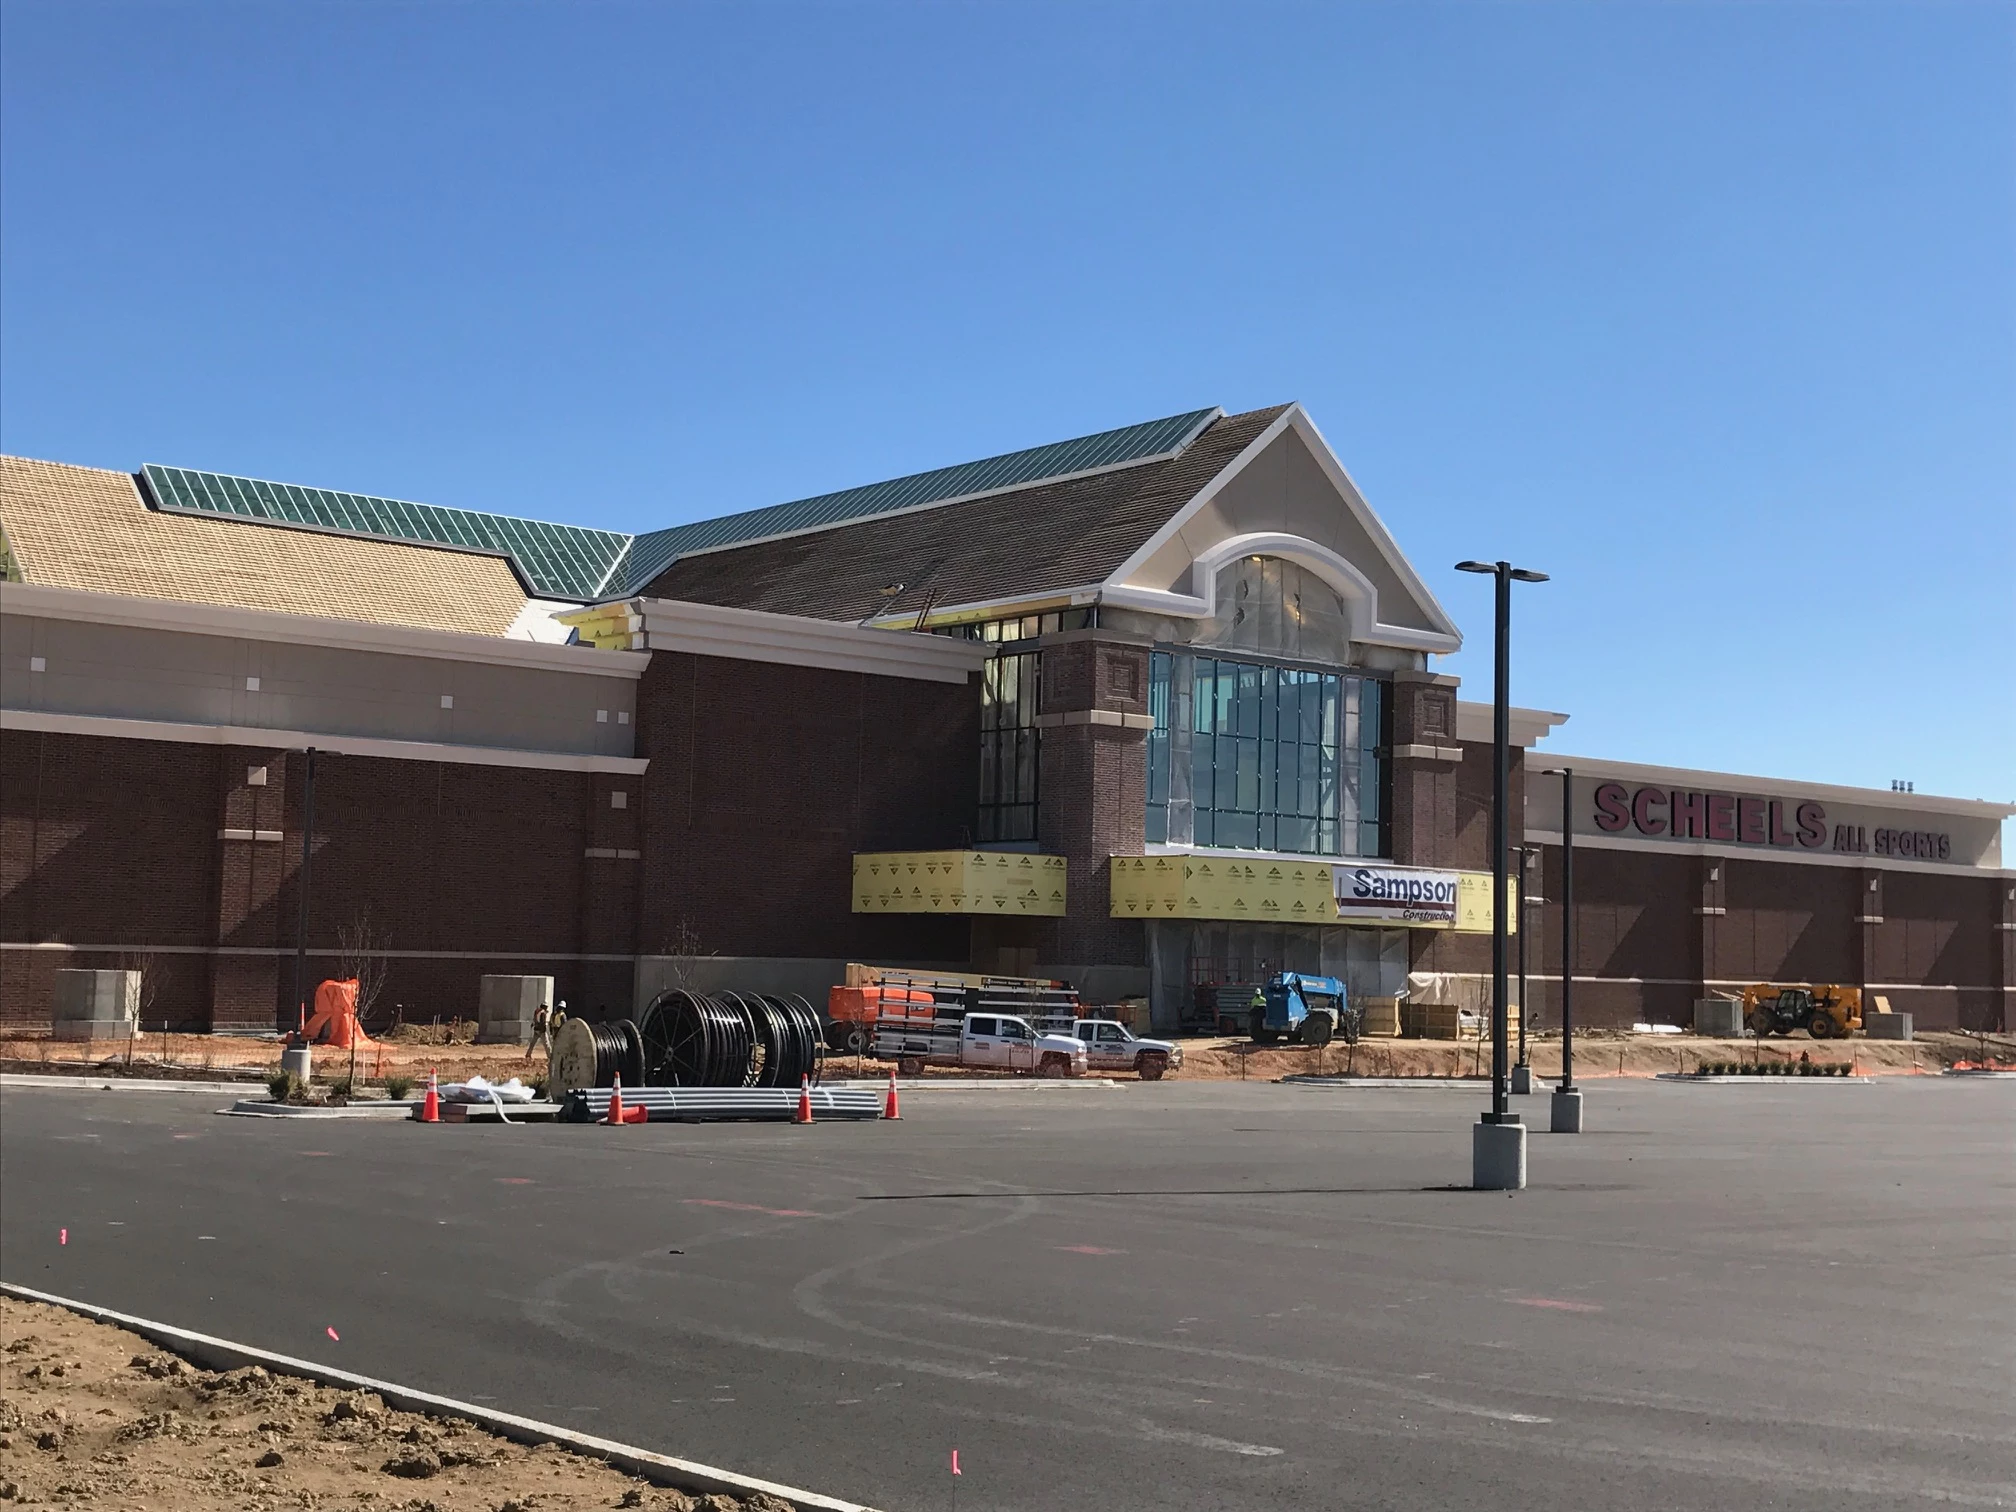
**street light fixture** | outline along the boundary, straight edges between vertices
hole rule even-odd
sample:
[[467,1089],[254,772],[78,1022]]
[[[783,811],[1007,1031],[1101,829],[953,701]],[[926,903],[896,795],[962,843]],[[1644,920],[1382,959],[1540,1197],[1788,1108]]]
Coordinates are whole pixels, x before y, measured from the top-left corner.
[[1574,965],[1573,824],[1573,768],[1565,767],[1543,769],[1541,775],[1562,777],[1561,811],[1562,853],[1560,886],[1561,926],[1561,1013],[1563,1040],[1562,1075],[1552,1099],[1550,1130],[1555,1133],[1580,1133],[1582,1124],[1582,1097],[1573,1080],[1573,1038],[1572,983]]
[[1457,563],[1457,570],[1494,576],[1495,584],[1494,621],[1494,690],[1492,852],[1493,879],[1492,1006],[1493,1068],[1492,1106],[1473,1132],[1473,1186],[1482,1189],[1524,1188],[1525,1182],[1525,1128],[1509,1111],[1507,1020],[1507,850],[1509,843],[1509,637],[1512,582],[1547,582],[1547,574],[1516,567],[1504,560],[1490,563],[1471,560]]

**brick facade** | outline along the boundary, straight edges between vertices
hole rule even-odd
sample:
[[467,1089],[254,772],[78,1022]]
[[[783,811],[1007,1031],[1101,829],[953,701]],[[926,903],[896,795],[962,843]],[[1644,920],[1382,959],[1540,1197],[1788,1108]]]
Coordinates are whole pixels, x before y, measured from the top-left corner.
[[[2003,877],[1850,866],[1808,865],[1726,856],[1578,846],[1575,853],[1577,1022],[1599,1027],[1648,1021],[1689,1025],[1695,999],[1762,981],[1847,983],[1884,994],[1894,1009],[1912,1013],[1918,1028],[2003,1029],[2009,1022],[2011,931],[1999,929],[2011,884]],[[1561,850],[1551,843],[1543,847],[1542,904],[1529,945],[1529,963],[1541,981],[1532,995],[1541,1022],[1558,1024]]]
[[[706,954],[878,958],[964,964],[969,952],[964,919],[852,914],[850,861],[855,851],[941,846],[971,828],[977,783],[978,703],[972,687],[658,652],[639,693],[638,752],[652,759],[644,776],[317,753],[307,961],[309,986],[336,972],[340,930],[366,926],[390,959],[375,1018],[474,1018],[480,977],[488,973],[550,974],[571,1008],[594,1015],[628,1006],[637,953],[662,950],[682,927]],[[46,1024],[60,967],[116,967],[135,954],[153,954],[151,1023],[261,1031],[292,1024],[305,766],[303,753],[11,730],[0,745],[0,991],[0,1022]]]

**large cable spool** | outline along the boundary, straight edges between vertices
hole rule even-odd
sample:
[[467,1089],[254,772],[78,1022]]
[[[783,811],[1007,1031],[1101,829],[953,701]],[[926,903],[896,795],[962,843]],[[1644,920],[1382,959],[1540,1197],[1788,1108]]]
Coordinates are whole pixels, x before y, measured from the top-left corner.
[[590,1087],[609,1087],[619,1074],[627,1085],[640,1086],[646,1083],[644,1044],[637,1024],[627,1019],[611,1024],[591,1024],[579,1018],[569,1018],[555,1037],[548,1068],[548,1096],[557,1100],[568,1092]]
[[757,1085],[791,1087],[798,1085],[802,1078],[817,1083],[823,1070],[823,1031],[818,1016],[802,996],[764,996],[760,999],[769,1028],[766,1059]]
[[737,1004],[717,997],[676,989],[660,994],[647,1009],[640,1029],[647,1084],[692,1087],[741,1087],[748,1077],[754,1038],[750,1019]]

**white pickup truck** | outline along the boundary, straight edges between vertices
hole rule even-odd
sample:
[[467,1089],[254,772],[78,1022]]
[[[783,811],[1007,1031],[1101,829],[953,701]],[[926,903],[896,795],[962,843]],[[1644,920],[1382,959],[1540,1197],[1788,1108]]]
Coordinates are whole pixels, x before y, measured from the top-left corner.
[[878,1021],[873,1048],[877,1059],[894,1060],[902,1074],[914,1077],[927,1065],[954,1066],[1031,1072],[1048,1077],[1083,1076],[1089,1067],[1087,1045],[1073,1037],[1039,1032],[1019,1016],[975,1013],[930,1024]]
[[1136,1038],[1126,1026],[1116,1021],[1081,1018],[1071,1032],[1087,1046],[1089,1067],[1095,1071],[1133,1071],[1143,1080],[1159,1080],[1166,1071],[1180,1069],[1183,1057],[1180,1045],[1168,1041]]

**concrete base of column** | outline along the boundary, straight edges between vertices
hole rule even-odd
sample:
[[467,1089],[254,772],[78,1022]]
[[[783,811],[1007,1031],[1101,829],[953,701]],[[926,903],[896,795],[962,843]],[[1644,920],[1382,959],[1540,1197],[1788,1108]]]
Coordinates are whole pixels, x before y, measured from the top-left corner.
[[1582,1129],[1582,1093],[1578,1090],[1556,1089],[1552,1095],[1550,1131],[1554,1133],[1580,1133]]
[[1526,1127],[1519,1122],[1493,1123],[1480,1122],[1473,1127],[1473,1188],[1477,1190],[1520,1190],[1526,1186]]
[[1533,1078],[1530,1064],[1518,1064],[1511,1067],[1510,1092],[1515,1095],[1529,1095],[1532,1091]]
[[306,1045],[282,1050],[281,1069],[305,1084],[311,1079],[312,1057],[311,1048]]

